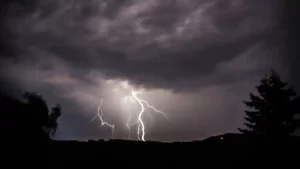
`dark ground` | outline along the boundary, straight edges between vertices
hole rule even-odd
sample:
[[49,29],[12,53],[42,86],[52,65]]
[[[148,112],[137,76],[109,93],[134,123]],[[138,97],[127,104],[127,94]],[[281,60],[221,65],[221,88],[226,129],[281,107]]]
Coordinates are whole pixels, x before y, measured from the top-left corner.
[[141,168],[180,168],[197,168],[217,166],[228,167],[250,168],[271,167],[300,168],[300,138],[298,137],[265,139],[236,134],[227,134],[220,136],[212,137],[204,140],[186,143],[172,143],[144,142],[118,140],[106,141],[101,140],[97,141],[82,142],[76,141],[53,141],[46,143],[11,143],[7,155],[7,168],[16,168],[14,166],[41,168],[112,168],[119,166],[126,168],[130,168],[134,167]]

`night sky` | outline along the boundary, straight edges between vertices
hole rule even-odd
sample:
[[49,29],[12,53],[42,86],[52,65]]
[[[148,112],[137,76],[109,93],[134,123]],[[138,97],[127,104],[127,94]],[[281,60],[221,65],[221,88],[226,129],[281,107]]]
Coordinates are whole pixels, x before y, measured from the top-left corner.
[[[139,105],[126,97],[131,94],[130,86],[135,90],[143,92],[138,96],[147,101],[157,109],[166,113],[168,119],[158,113],[152,112],[143,114],[146,130],[145,140],[168,141],[186,141],[205,138],[214,135],[232,132],[237,132],[237,127],[243,127],[244,107],[242,100],[248,100],[249,92],[253,92],[260,79],[272,68],[279,72],[283,79],[287,80],[298,89],[299,83],[298,37],[294,4],[283,3],[286,0],[33,0],[29,1],[16,0],[12,1],[3,1],[1,7],[1,28],[0,75],[1,89],[12,95],[20,95],[25,91],[32,91],[42,95],[50,107],[59,102],[62,106],[62,114],[55,139],[75,139],[79,140],[98,139],[111,139],[110,127],[102,126],[99,119],[89,122],[97,113],[97,109],[101,99],[103,99],[104,120],[116,126],[113,138],[128,139],[127,119],[133,114],[139,112]],[[131,139],[137,139],[135,126],[131,126]]]

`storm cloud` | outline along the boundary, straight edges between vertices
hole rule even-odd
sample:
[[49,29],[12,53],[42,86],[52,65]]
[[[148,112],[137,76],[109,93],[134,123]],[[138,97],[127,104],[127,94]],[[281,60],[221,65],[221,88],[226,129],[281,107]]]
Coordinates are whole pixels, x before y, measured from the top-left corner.
[[155,105],[167,112],[171,120],[167,122],[160,117],[149,131],[149,139],[158,140],[192,140],[227,132],[236,132],[236,128],[242,126],[243,109],[242,100],[247,98],[248,94],[258,82],[259,78],[273,68],[280,72],[284,78],[293,79],[295,62],[291,62],[291,58],[296,58],[287,52],[286,39],[289,35],[283,7],[283,1],[263,0],[112,0],[61,0],[41,0],[26,4],[19,1],[5,4],[6,8],[2,21],[3,29],[7,38],[2,40],[1,63],[1,80],[15,85],[19,90],[34,90],[44,95],[52,103],[58,101],[64,103],[66,111],[59,130],[58,139],[84,139],[102,137],[105,132],[96,124],[87,124],[88,119],[92,117],[95,112],[100,97],[105,97],[109,114],[107,119],[121,126],[116,134],[116,138],[126,138],[126,129],[122,125],[125,117],[120,116],[121,108],[112,102],[118,98],[110,93],[113,85],[106,82],[115,82],[117,87],[119,82],[126,81],[137,88],[145,88],[145,97]]

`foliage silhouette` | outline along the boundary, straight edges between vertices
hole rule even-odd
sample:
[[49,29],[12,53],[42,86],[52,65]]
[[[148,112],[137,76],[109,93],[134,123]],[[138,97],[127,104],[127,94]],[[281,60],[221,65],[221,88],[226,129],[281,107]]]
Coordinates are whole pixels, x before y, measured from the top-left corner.
[[34,140],[39,141],[45,141],[51,139],[51,136],[54,136],[57,126],[57,120],[61,114],[61,110],[60,105],[53,106],[51,113],[50,113],[47,105],[44,99],[39,95],[35,93],[31,93],[25,92],[22,99],[18,99],[2,94],[1,95],[1,107],[2,115],[3,119],[2,124],[8,139],[15,140],[26,140],[30,141]]
[[256,134],[266,136],[285,136],[294,132],[299,126],[299,119],[297,119],[297,115],[299,115],[299,97],[296,93],[291,87],[287,87],[288,83],[282,81],[279,75],[272,69],[270,74],[261,79],[260,84],[256,88],[260,96],[254,95],[251,91],[250,96],[250,101],[243,101],[246,106],[253,110],[245,110],[246,116],[244,119],[248,122],[244,123],[249,129],[242,129],[238,128],[239,131],[245,134]]

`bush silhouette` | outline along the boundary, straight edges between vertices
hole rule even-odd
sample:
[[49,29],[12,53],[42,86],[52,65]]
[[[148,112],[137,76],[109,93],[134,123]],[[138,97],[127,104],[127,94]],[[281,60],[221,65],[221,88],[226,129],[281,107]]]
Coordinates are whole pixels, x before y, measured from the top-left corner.
[[61,110],[60,105],[52,108],[52,112],[50,113],[47,105],[44,99],[39,95],[34,93],[30,93],[26,92],[22,99],[18,99],[1,94],[1,108],[3,120],[2,127],[4,129],[8,139],[17,140],[32,140],[43,141],[51,139],[50,134],[54,136],[57,126],[57,120],[61,114]]
[[296,118],[299,113],[299,97],[296,93],[291,87],[287,87],[288,83],[282,81],[277,73],[273,69],[270,74],[261,79],[260,85],[256,86],[259,96],[257,96],[250,92],[250,101],[244,101],[244,104],[252,110],[245,110],[246,115],[245,120],[248,122],[244,123],[249,129],[238,129],[241,133],[256,134],[266,136],[285,136],[294,132],[299,126],[299,119]]

